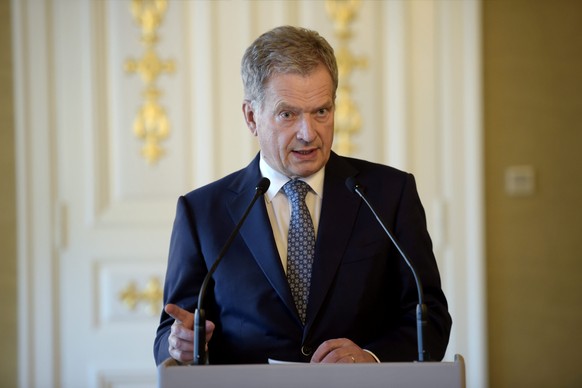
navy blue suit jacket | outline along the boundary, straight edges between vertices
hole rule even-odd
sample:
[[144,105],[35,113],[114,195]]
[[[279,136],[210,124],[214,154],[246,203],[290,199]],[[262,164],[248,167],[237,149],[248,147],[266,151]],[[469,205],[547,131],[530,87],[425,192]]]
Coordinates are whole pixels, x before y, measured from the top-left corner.
[[[390,228],[415,267],[423,284],[428,314],[428,324],[425,330],[425,347],[433,359],[441,360],[448,344],[451,321],[426,225],[425,216],[412,175],[386,166],[332,154],[326,166],[323,197],[305,326],[298,316],[275,243],[264,201],[258,200],[215,273],[204,302],[207,318],[217,325],[209,345],[209,363],[264,363],[269,358],[292,361],[308,361],[316,348],[326,339],[347,338],[378,356],[381,361],[410,361],[417,358],[415,307],[417,303],[417,291],[410,271],[363,201],[346,187],[345,179],[353,175],[365,189],[370,201]],[[258,155],[249,166],[179,198],[172,234],[164,291],[164,304],[173,303],[193,312],[197,305],[198,292],[204,277],[255,193],[255,186],[261,178]],[[168,338],[173,320],[163,311],[153,347],[157,364],[169,357]]]

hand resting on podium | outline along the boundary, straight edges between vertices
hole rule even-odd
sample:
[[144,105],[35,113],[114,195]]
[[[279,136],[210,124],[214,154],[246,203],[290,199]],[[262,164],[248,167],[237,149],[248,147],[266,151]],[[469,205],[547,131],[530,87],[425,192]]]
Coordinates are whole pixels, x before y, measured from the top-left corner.
[[[166,304],[165,310],[175,321],[172,325],[168,341],[169,345],[169,352],[172,358],[181,363],[191,363],[193,359],[193,340],[194,336],[193,327],[193,313],[181,308],[174,304]],[[373,363],[378,361],[368,352],[364,350],[349,339],[342,338],[340,339],[331,339],[324,342],[320,345],[314,353],[311,359],[311,363]],[[215,326],[213,322],[206,320],[206,340],[207,344],[211,339]],[[208,344],[205,349],[208,350]]]

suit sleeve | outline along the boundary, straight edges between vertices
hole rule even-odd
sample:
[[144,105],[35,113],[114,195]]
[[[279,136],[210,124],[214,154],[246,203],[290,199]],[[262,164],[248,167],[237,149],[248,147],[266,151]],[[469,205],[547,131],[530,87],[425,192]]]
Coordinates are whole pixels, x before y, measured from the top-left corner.
[[[167,269],[164,290],[163,305],[173,303],[191,312],[196,308],[199,289],[207,272],[206,266],[201,254],[200,246],[192,212],[185,197],[180,197],[178,201],[175,220],[173,226],[171,237]],[[168,339],[174,319],[162,310],[161,316],[154,343],[154,357],[158,365],[170,357]]]
[[[411,174],[407,175],[392,227],[395,238],[400,244],[402,249],[409,259],[418,274],[424,290],[424,301],[427,307],[427,324],[424,328],[424,342],[425,348],[431,360],[441,360],[444,356],[448,343],[452,321],[448,311],[447,301],[441,288],[440,277],[433,251],[432,243],[428,233],[425,213],[418,194],[414,178]],[[398,265],[399,271],[399,277],[402,281],[401,286],[400,303],[401,313],[396,327],[387,328],[383,337],[372,343],[367,344],[363,347],[375,353],[381,361],[412,360],[418,360],[416,318],[416,307],[418,303],[418,295],[415,280],[409,267],[405,264],[404,260],[400,260]]]

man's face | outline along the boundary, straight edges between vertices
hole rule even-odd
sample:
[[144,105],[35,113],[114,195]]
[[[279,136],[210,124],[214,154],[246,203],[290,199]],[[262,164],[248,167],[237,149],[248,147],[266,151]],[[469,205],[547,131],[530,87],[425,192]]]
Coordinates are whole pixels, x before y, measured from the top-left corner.
[[266,85],[264,104],[256,111],[248,100],[243,102],[243,110],[247,124],[252,133],[257,136],[263,157],[270,166],[279,172],[291,178],[306,177],[315,173],[325,166],[329,158],[333,141],[334,121],[333,83],[330,75],[324,66],[319,66],[310,75],[286,74],[274,75]]

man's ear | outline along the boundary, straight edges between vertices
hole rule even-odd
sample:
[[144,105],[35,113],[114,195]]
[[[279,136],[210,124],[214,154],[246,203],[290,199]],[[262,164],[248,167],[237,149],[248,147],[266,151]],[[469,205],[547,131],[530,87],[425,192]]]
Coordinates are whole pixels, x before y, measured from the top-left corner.
[[257,136],[257,135],[256,113],[253,107],[253,104],[248,100],[244,100],[242,106],[243,113],[245,121],[251,133],[255,136]]

